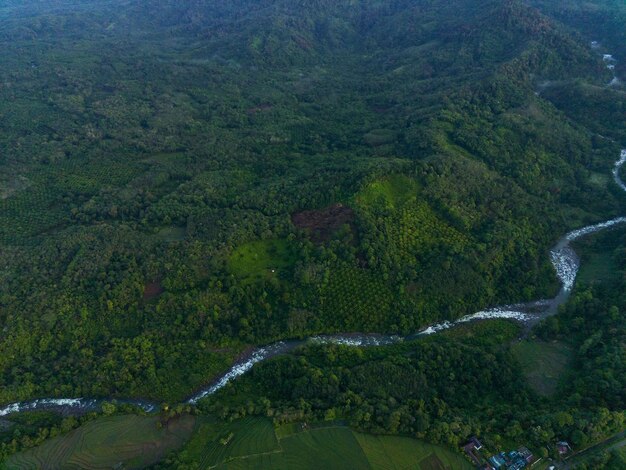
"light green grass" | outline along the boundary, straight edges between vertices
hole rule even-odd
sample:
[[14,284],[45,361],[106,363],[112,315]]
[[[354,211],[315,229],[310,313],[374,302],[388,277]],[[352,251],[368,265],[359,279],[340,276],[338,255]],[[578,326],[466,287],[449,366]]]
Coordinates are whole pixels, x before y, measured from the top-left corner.
[[411,201],[416,199],[418,190],[418,185],[416,181],[404,175],[392,175],[369,184],[356,195],[356,203],[366,207],[381,204],[386,207],[391,208],[399,208]]
[[263,240],[251,242],[240,246],[235,249],[228,260],[228,270],[236,276],[248,282],[275,277],[292,266],[295,262],[296,258],[296,254],[295,249],[291,243],[285,240],[274,239],[272,240]]
[[166,426],[158,427],[159,416],[122,415],[102,418],[92,421],[65,435],[51,439],[36,448],[12,456],[5,464],[7,469],[66,468],[96,469],[107,468],[141,468],[156,463],[170,452],[182,446],[193,432],[195,418],[187,415],[171,421]]
[[545,396],[551,395],[556,391],[557,387],[569,368],[571,361],[573,352],[569,346],[561,342],[523,341],[515,344],[512,348],[513,353],[520,363],[530,386],[538,393]]

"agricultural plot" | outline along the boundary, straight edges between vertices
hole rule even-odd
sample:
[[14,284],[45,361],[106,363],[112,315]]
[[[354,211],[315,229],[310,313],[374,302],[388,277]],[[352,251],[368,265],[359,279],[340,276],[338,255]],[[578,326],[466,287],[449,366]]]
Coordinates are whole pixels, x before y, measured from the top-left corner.
[[467,243],[467,237],[462,234],[439,219],[426,202],[414,202],[403,208],[396,217],[391,217],[385,226],[385,230],[388,240],[396,246],[402,259],[410,259],[436,245],[441,244],[449,245],[456,251],[461,251]]
[[425,257],[440,247],[455,253],[461,252],[468,243],[469,239],[436,214],[426,201],[418,199],[419,187],[415,181],[405,176],[395,175],[369,184],[355,197],[366,229],[365,241],[371,246],[368,258],[384,251],[388,252],[391,257],[403,262],[415,263],[416,258]]
[[273,240],[263,240],[251,242],[240,246],[233,251],[228,261],[228,268],[231,273],[240,278],[245,282],[254,282],[261,279],[275,277],[295,263],[296,256],[295,249],[288,241],[275,239]]
[[523,341],[514,345],[512,349],[513,353],[521,364],[524,373],[530,386],[538,393],[545,396],[552,395],[556,390],[562,378],[565,374],[570,364],[573,352],[569,346],[563,343],[557,342],[550,343],[541,341]]
[[209,419],[204,420],[185,449],[186,461],[199,463],[200,468],[212,468],[221,463],[238,458],[250,458],[251,456],[279,452],[280,448],[272,424],[269,420],[261,418],[247,418],[224,425]]
[[0,242],[12,244],[23,243],[30,237],[36,236],[71,223],[71,209],[67,202],[68,194],[75,198],[78,194],[86,198],[94,196],[104,188],[119,188],[129,183],[132,178],[144,171],[143,165],[125,161],[106,160],[94,158],[77,161],[68,160],[51,167],[43,167],[20,177],[19,190],[11,191],[3,190],[0,199]]
[[317,469],[322,468],[331,470],[335,469],[339,470],[349,468],[354,470],[371,468],[363,451],[351,430],[343,427],[333,427],[313,430],[294,434],[280,440],[280,450],[276,452],[232,460],[216,467],[221,470],[245,470],[274,468],[287,469]]
[[372,468],[384,470],[414,469],[425,470],[454,470],[471,469],[472,467],[462,456],[446,449],[410,438],[390,436],[377,436],[355,433],[356,438],[364,452]]
[[[470,465],[459,455],[440,447],[424,443],[410,438],[366,435],[355,432],[345,426],[332,426],[302,430],[299,426],[283,427],[278,429],[278,434],[282,436],[273,447],[258,447],[252,442],[247,443],[247,450],[254,453],[237,455],[235,449],[244,450],[243,446],[234,442],[237,438],[233,437],[233,443],[223,446],[228,450],[220,457],[228,457],[215,467],[214,460],[203,460],[200,466],[203,469],[216,468],[222,470],[249,470],[275,468],[292,470],[319,469],[373,469],[396,470],[405,469],[428,470],[456,470],[471,469]],[[216,429],[212,428],[207,435],[204,425],[186,449],[187,458],[197,457],[196,451],[203,446],[211,447],[215,445]],[[261,420],[250,421],[245,419],[241,424],[249,424],[250,430],[245,438],[250,438],[259,433],[268,431],[261,427]],[[220,431],[228,435],[231,424]],[[245,426],[239,426],[242,433]],[[270,433],[275,436],[272,428]],[[201,440],[206,444],[200,445]]]
[[12,456],[6,463],[7,469],[62,468],[99,469],[106,468],[143,468],[157,462],[170,452],[182,446],[193,433],[195,418],[187,415],[171,421],[160,429],[157,425],[159,417],[151,416],[124,415],[103,418],[91,422],[63,436],[51,439],[38,447]]
[[350,267],[345,267],[332,272],[328,283],[322,292],[321,304],[324,320],[336,327],[352,329],[362,325],[374,329],[384,321],[380,313],[389,311],[394,300],[393,292],[387,284],[367,271]]

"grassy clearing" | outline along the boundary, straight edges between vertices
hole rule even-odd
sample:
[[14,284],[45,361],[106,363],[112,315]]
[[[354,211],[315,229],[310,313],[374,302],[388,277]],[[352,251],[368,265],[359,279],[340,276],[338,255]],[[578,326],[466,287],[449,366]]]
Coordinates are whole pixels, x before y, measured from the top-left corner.
[[578,275],[577,282],[584,284],[588,284],[614,281],[619,280],[620,269],[616,259],[615,250],[621,248],[621,240],[625,231],[623,226],[619,226],[613,229],[596,234],[590,237],[584,238],[576,242],[575,248],[581,257],[581,268]]
[[182,227],[167,227],[162,229],[157,232],[156,237],[159,241],[168,242],[183,241],[186,237],[186,229]]
[[560,342],[547,342],[532,340],[519,342],[515,344],[511,350],[520,363],[530,386],[538,393],[545,396],[552,395],[556,390],[559,383],[570,366],[573,352],[569,346]]
[[392,175],[380,180],[375,181],[369,184],[355,196],[357,204],[366,207],[380,204],[384,207],[393,208],[400,208],[411,200],[415,200],[419,188],[416,181],[404,175]]
[[291,469],[347,469],[370,469],[371,467],[363,451],[351,430],[344,427],[334,427],[308,431],[295,434],[280,440],[281,451],[275,453],[260,455],[249,458],[235,460],[216,467],[222,470],[266,469],[270,468]]
[[592,172],[589,179],[591,183],[601,188],[606,188],[610,180],[608,175],[602,173]]
[[228,260],[228,268],[231,273],[247,282],[252,282],[263,279],[275,277],[292,266],[296,260],[296,254],[294,246],[286,240],[274,239],[256,241],[245,244],[235,249]]
[[8,469],[63,468],[97,469],[106,468],[141,468],[156,463],[168,453],[182,446],[191,435],[194,428],[195,418],[187,415],[171,421],[160,429],[157,425],[159,417],[151,416],[122,415],[102,418],[91,422],[63,436],[51,439],[38,447],[12,456],[6,463]]

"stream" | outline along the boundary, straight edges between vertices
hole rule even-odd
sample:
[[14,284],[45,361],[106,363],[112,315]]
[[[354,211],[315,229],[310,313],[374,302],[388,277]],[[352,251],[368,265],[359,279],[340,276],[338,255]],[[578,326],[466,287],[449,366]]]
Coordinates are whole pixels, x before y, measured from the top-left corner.
[[[194,405],[201,399],[218,391],[231,381],[249,371],[255,364],[277,356],[286,354],[307,343],[339,344],[357,347],[384,346],[433,334],[467,322],[494,319],[510,319],[518,321],[528,328],[549,316],[556,314],[558,307],[567,301],[573,288],[580,266],[580,259],[571,246],[572,242],[586,236],[626,222],[626,217],[619,217],[608,221],[575,230],[564,235],[550,251],[550,258],[561,284],[561,289],[555,298],[525,303],[495,307],[462,317],[455,321],[444,321],[407,336],[368,334],[352,334],[320,335],[300,340],[281,341],[255,349],[241,357],[228,371],[215,379],[197,393],[187,399],[186,403]],[[13,403],[0,408],[0,418],[17,413],[38,410],[52,410],[65,414],[78,414],[100,410],[105,401],[138,406],[148,413],[157,410],[159,405],[154,402],[138,399],[56,398],[43,398],[28,401]],[[622,190],[626,191],[626,185],[619,175],[621,169],[626,162],[626,148],[622,152],[612,171],[615,182]],[[605,55],[604,59],[610,69],[615,59],[610,56]]]

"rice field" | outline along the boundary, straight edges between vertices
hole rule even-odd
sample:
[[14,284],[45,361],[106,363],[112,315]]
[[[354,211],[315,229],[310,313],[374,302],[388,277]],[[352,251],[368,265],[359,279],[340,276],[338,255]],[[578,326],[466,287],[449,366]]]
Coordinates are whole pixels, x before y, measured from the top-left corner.
[[337,423],[319,423],[315,425],[291,424],[275,428],[269,418],[247,417],[227,424],[212,417],[194,417],[187,414],[171,420],[166,425],[158,426],[160,416],[119,415],[101,418],[90,422],[62,436],[51,439],[37,447],[10,457],[3,468],[11,469],[78,468],[87,470],[113,468],[139,469],[152,466],[178,450],[176,461],[191,468],[229,470],[279,469],[284,470],[328,469],[437,470],[462,470],[472,468],[460,454],[444,448],[406,437],[364,435]]
[[234,459],[243,458],[248,459],[252,456],[280,452],[279,444],[271,420],[260,418],[246,418],[227,424],[219,423],[212,419],[204,418],[193,437],[185,448],[186,461],[197,463],[200,468],[212,468],[224,462]]
[[242,470],[270,469],[293,470],[322,469],[335,470],[349,469],[353,470],[368,469],[398,470],[403,469],[428,470],[468,470],[473,468],[461,455],[447,449],[404,437],[376,436],[358,433],[345,426],[330,424],[324,426],[308,426],[297,423],[274,428],[269,420],[262,418],[247,418],[225,425],[210,420],[204,423],[181,454],[186,464],[197,463],[199,469]]
[[355,433],[356,438],[364,452],[372,469],[391,470],[407,469],[428,470],[458,470],[474,468],[460,455],[444,448],[406,437],[386,436],[377,436]]
[[7,469],[79,468],[87,470],[109,468],[142,468],[157,463],[170,452],[179,448],[189,439],[194,429],[195,417],[186,414],[161,427],[158,426],[159,416],[120,415],[102,418],[92,421],[65,435],[51,439],[37,447],[10,457],[5,464]]
[[328,284],[322,289],[321,304],[321,314],[326,322],[338,328],[355,329],[364,324],[369,328],[376,328],[383,320],[381,313],[389,311],[394,300],[394,293],[385,282],[365,270],[349,267],[345,267],[332,272]]

